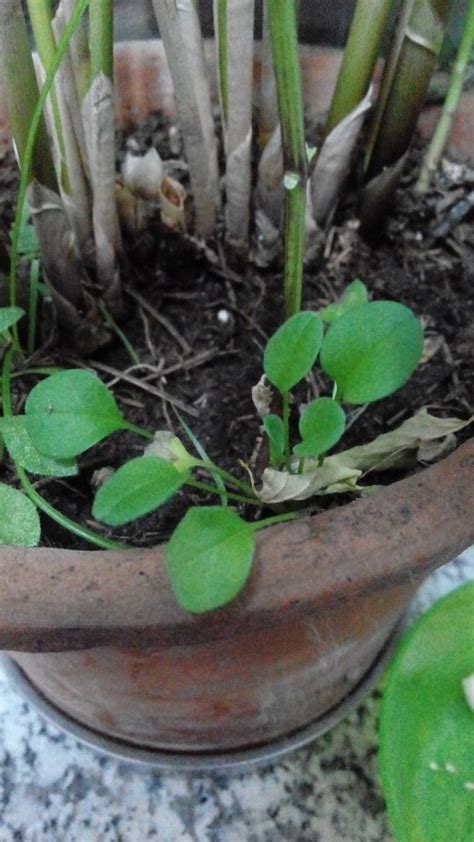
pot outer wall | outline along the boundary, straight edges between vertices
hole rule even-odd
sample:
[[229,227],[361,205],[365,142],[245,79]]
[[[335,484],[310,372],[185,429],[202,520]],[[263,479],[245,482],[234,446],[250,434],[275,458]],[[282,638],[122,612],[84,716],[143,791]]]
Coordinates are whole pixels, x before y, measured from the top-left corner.
[[164,649],[131,650],[102,648],[66,653],[15,653],[13,657],[37,688],[60,709],[87,726],[133,744],[165,750],[206,751],[246,748],[267,742],[307,725],[339,702],[359,683],[382,648],[414,586],[406,585],[382,594],[378,593],[349,606],[345,603],[327,613],[284,623],[280,626],[199,645],[174,646]]
[[[388,586],[309,614],[283,616],[280,624],[194,644],[143,647],[134,649],[106,647],[64,652],[10,653],[36,687],[59,709],[90,728],[139,746],[190,752],[219,751],[260,745],[305,726],[335,706],[359,683],[383,647],[407,601],[421,581],[413,574]],[[120,126],[132,128],[156,108],[174,113],[172,85],[160,42],[119,45],[116,51],[117,115]],[[306,99],[313,117],[327,109],[341,58],[336,50],[302,48],[302,58]],[[208,44],[211,76],[213,46]],[[0,134],[5,123],[0,116]]]

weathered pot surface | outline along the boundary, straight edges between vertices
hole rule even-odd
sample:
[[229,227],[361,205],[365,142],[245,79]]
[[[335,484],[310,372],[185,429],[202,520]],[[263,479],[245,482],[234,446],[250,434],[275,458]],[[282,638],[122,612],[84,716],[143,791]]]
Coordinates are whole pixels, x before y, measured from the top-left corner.
[[[308,725],[334,706],[356,686],[380,652],[411,594],[429,571],[455,556],[474,541],[474,441],[470,441],[440,463],[367,498],[313,517],[267,529],[258,534],[256,559],[251,579],[241,596],[228,607],[197,618],[183,612],[174,601],[163,566],[163,548],[110,552],[4,547],[0,549],[0,647],[8,650],[36,687],[61,710],[83,725],[136,745],[185,752],[221,751],[263,744]],[[117,74],[122,93],[116,109],[122,124],[139,118],[160,105],[172,109],[172,92],[161,47],[156,44],[140,44],[139,51],[126,44],[117,51]],[[310,67],[311,51],[302,51],[308,95],[320,82]]]

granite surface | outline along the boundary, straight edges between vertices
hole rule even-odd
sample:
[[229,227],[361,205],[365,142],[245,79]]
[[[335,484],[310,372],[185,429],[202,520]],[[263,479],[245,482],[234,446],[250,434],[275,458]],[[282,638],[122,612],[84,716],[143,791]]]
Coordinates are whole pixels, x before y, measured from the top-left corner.
[[[250,772],[235,774],[165,774],[133,767],[104,756],[66,736],[40,718],[9,685],[5,676],[0,672],[0,842],[190,842],[333,842],[392,842],[377,774],[377,744],[376,729],[381,693],[376,690],[341,723],[308,748],[297,751],[276,763]],[[416,600],[413,611],[417,612],[466,579],[474,579],[474,549],[431,576]]]

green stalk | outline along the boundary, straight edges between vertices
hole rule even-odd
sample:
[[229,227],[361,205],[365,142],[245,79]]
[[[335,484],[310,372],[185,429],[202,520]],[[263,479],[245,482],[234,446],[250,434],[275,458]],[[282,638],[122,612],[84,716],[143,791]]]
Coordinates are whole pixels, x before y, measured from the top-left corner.
[[[52,13],[51,0],[27,0],[28,11],[33,31],[37,51],[45,72],[49,69],[56,50],[56,43],[51,23]],[[66,153],[59,106],[56,92],[54,85],[50,92],[53,121],[60,157],[60,176],[61,184],[67,194],[71,192],[66,160]]]
[[91,80],[101,73],[109,78],[113,78],[113,0],[90,0],[89,17],[89,39]]
[[404,0],[391,52],[387,59],[368,144],[366,163],[369,179],[399,160],[408,148],[415,130],[418,118],[424,103],[430,79],[435,68],[439,52],[441,48],[450,8],[449,0]]
[[[197,489],[221,497],[221,493],[218,488],[199,481],[190,479],[184,484]],[[240,495],[227,491],[226,494],[228,498],[234,501],[252,505],[261,506],[261,501]]]
[[222,115],[224,123],[227,124],[228,114],[228,81],[227,74],[228,70],[227,51],[227,0],[214,0],[214,23],[217,53],[217,62],[219,93]]
[[42,184],[57,191],[57,181],[46,128],[41,112],[34,143],[30,151],[27,142],[30,127],[38,100],[38,87],[28,39],[27,31],[20,0],[0,0],[0,72],[2,80],[2,86],[6,99],[7,110],[11,131],[15,144],[21,171],[27,162],[28,180],[35,178]]
[[381,43],[391,6],[393,0],[358,0],[344,51],[342,62],[330,108],[325,131],[326,135],[347,115],[354,109],[363,98],[367,91],[379,53]]
[[[12,238],[10,256],[10,268],[9,281],[10,303],[14,307],[16,300],[16,278],[19,240],[23,210],[27,190],[32,174],[36,175],[36,170],[34,169],[36,142],[41,133],[43,124],[42,117],[43,110],[57,71],[78,23],[89,4],[89,0],[78,0],[74,13],[68,23],[60,40],[53,60],[47,72],[44,83],[33,110],[29,124],[22,155],[20,159],[21,165],[14,224],[12,230]],[[17,334],[15,334],[15,348],[18,348]],[[0,33],[1,31],[1,17],[0,19]]]
[[453,120],[462,90],[466,69],[474,42],[474,0],[470,0],[462,36],[452,70],[449,86],[436,128],[429,145],[425,153],[415,189],[417,193],[424,193],[428,188],[433,174],[436,170],[446,145]]
[[217,466],[213,463],[204,461],[196,460],[195,465],[204,469],[209,473],[218,475],[227,483],[245,492],[246,495],[254,496],[254,491],[250,485],[234,477],[227,471]]
[[301,304],[303,265],[307,176],[307,161],[304,128],[304,111],[298,45],[296,8],[294,0],[267,0],[268,22],[271,42],[281,128],[284,169],[285,203],[284,249],[285,259],[284,282],[285,314],[287,318],[299,311]]
[[287,392],[282,394],[282,415],[284,431],[284,458],[287,471],[291,472],[290,436],[289,423],[289,393]]

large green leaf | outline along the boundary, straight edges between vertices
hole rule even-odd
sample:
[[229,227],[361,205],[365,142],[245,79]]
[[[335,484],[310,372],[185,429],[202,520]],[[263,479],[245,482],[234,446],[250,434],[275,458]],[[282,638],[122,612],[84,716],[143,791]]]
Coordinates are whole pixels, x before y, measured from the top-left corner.
[[255,545],[253,528],[231,510],[218,507],[190,508],[175,530],[166,548],[166,565],[177,600],[182,607],[193,613],[201,613],[220,607],[234,598],[244,586],[250,572]]
[[421,618],[403,641],[389,672],[381,711],[379,763],[389,816],[398,842],[472,842],[474,835],[474,716],[463,693],[462,681],[474,672],[474,582],[470,582],[439,601]]
[[310,402],[303,411],[299,423],[299,429],[302,441],[294,447],[294,453],[300,457],[314,457],[325,453],[338,442],[343,434],[345,426],[345,414],[340,405],[330,398],[324,397]]
[[29,395],[25,405],[26,429],[36,448],[45,455],[61,459],[69,459],[81,453],[111,433],[128,425],[121,415],[112,394],[96,375],[86,370],[67,370],[52,375],[35,386]]
[[280,326],[267,343],[264,354],[264,370],[267,377],[274,386],[282,393],[287,392],[303,378],[314,365],[322,343],[323,329],[320,317],[315,313],[307,311],[302,311],[291,317]]
[[320,313],[322,320],[328,324],[332,324],[336,321],[343,315],[351,309],[362,304],[367,303],[368,299],[368,295],[367,290],[363,282],[358,279],[356,279],[348,285],[339,299],[335,302],[325,307]]
[[24,416],[13,416],[0,419],[0,433],[3,437],[5,445],[12,459],[18,464],[29,472],[45,476],[63,477],[76,475],[78,471],[76,462],[72,459],[60,460],[45,456],[36,449],[26,429]]
[[133,459],[119,468],[98,490],[93,507],[93,514],[96,519],[112,526],[122,525],[145,515],[159,507],[183,485],[187,478],[187,474],[179,470],[167,460],[156,456],[144,456]]
[[423,346],[423,333],[420,323],[409,309],[397,302],[385,301],[376,301],[350,309],[330,327],[324,339],[321,355],[321,366],[336,383],[340,397],[349,403],[360,404],[371,402],[387,396],[402,386],[414,371],[421,357]]
[[14,306],[8,307],[0,307],[0,334],[6,330],[18,322],[25,312],[22,308]]
[[9,545],[35,546],[39,543],[41,532],[40,522],[37,510],[33,503],[21,492],[5,484],[0,484],[0,544]]

